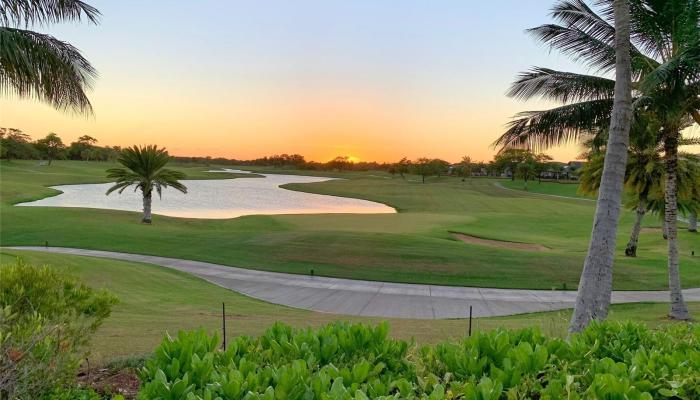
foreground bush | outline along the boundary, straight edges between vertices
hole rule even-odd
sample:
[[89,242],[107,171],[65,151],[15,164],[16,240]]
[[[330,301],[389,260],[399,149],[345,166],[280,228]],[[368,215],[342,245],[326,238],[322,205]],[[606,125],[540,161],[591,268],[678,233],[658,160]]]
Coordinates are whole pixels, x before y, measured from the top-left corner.
[[201,331],[179,334],[177,338],[166,338],[141,372],[143,386],[139,397],[143,399],[340,399],[397,398],[490,400],[503,399],[700,399],[700,326],[678,325],[655,331],[633,323],[594,323],[587,330],[568,341],[544,336],[534,329],[481,333],[454,343],[444,343],[418,349],[406,342],[389,338],[387,325],[372,327],[359,324],[336,323],[316,330],[295,330],[277,323],[259,338],[236,337],[225,352],[219,350],[219,340]]
[[116,298],[104,291],[94,291],[68,275],[47,267],[35,267],[19,261],[15,264],[0,267],[0,399],[35,399],[48,396],[60,386],[74,381],[77,369],[85,357],[90,336],[110,314],[112,306],[116,303]]

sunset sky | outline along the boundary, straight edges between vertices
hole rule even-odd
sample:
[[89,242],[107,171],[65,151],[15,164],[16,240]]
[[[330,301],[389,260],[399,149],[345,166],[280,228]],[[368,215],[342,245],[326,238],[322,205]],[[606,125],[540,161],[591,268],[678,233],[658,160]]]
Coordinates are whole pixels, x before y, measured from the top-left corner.
[[[96,113],[90,117],[67,115],[35,102],[0,98],[0,126],[19,128],[36,138],[55,131],[68,143],[84,133],[97,137],[102,145],[158,144],[167,147],[171,154],[251,158],[277,153],[300,153],[313,160],[324,161],[338,155],[348,155],[364,160],[393,161],[405,156],[412,158],[427,156],[455,161],[465,154],[477,160],[489,160],[495,151],[489,147],[515,112],[546,107],[547,103],[525,103],[507,98],[504,94],[516,74],[534,65],[581,71],[563,56],[547,49],[522,32],[527,28],[550,21],[547,14],[554,0],[444,1],[189,1],[89,1],[104,14],[100,25],[61,25],[36,28],[74,44],[101,73],[90,96]],[[573,147],[548,151],[558,160],[571,160],[579,150]]]

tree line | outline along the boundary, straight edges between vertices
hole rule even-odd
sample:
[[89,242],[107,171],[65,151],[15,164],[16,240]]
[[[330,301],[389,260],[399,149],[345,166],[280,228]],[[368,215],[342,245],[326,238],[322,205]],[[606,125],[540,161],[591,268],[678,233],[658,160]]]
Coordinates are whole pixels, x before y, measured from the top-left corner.
[[[545,154],[539,154],[523,149],[505,149],[494,156],[493,160],[488,162],[474,161],[468,156],[464,156],[459,162],[454,163],[438,158],[422,157],[412,160],[405,157],[396,162],[354,161],[348,156],[338,156],[326,162],[309,161],[301,154],[278,154],[252,159],[241,159],[220,157],[182,156],[171,156],[174,161],[182,164],[259,166],[305,170],[332,171],[384,171],[404,178],[409,174],[420,176],[423,183],[428,177],[435,176],[450,175],[463,177],[482,176],[519,178],[524,180],[526,188],[528,181],[545,177],[570,179],[577,177],[577,169],[567,168],[566,164],[554,161]],[[98,146],[98,139],[88,135],[80,136],[77,140],[66,145],[61,137],[52,132],[42,138],[34,140],[20,129],[10,128],[0,128],[0,158],[9,160],[16,159],[38,159],[45,160],[50,164],[53,160],[116,161],[122,149],[120,146]]]
[[46,160],[50,165],[53,160],[65,159],[91,161],[115,161],[118,157],[121,150],[121,146],[97,146],[97,138],[87,135],[80,136],[77,140],[66,145],[56,133],[49,133],[44,137],[33,141],[30,136],[17,128],[0,128],[0,158],[9,160],[16,159],[39,159]]

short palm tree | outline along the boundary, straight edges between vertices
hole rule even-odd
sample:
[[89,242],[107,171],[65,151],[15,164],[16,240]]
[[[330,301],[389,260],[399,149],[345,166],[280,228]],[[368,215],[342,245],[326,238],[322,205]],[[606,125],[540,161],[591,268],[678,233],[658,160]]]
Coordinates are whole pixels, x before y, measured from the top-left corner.
[[[700,0],[629,0],[632,44],[630,53],[632,67],[634,115],[640,110],[652,115],[658,122],[664,148],[664,164],[666,171],[665,196],[665,218],[669,233],[668,252],[669,286],[671,297],[670,317],[678,319],[688,319],[689,315],[681,292],[677,235],[677,190],[676,186],[680,132],[695,122],[700,124]],[[518,76],[509,94],[522,99],[541,97],[561,102],[561,106],[548,110],[522,112],[511,124],[509,129],[495,143],[500,146],[509,147],[517,146],[545,147],[578,140],[591,134],[598,135],[607,131],[611,114],[615,81],[604,76],[571,73],[542,68],[535,68]],[[529,31],[537,38],[604,75],[615,67],[615,28],[612,23],[615,0],[598,0],[601,12],[594,11],[584,0],[560,0],[552,10],[552,16],[560,23],[543,25]]]
[[122,150],[117,161],[127,168],[113,168],[107,170],[108,178],[116,179],[115,185],[110,188],[106,193],[108,195],[117,189],[119,194],[131,186],[135,186],[135,190],[141,190],[143,197],[143,217],[142,222],[150,224],[152,219],[151,208],[153,190],[157,192],[160,198],[163,188],[172,187],[186,194],[188,189],[178,180],[187,178],[182,172],[164,168],[170,160],[170,157],[165,149],[160,149],[153,145],[143,147],[133,146]]
[[34,26],[43,26],[53,23],[86,20],[96,24],[100,15],[97,9],[80,0],[42,1],[14,0],[0,0],[0,92],[26,98],[34,98],[47,103],[58,109],[76,111],[82,113],[90,113],[92,108],[85,92],[91,85],[92,81],[96,76],[96,71],[74,46],[49,35],[28,29]]

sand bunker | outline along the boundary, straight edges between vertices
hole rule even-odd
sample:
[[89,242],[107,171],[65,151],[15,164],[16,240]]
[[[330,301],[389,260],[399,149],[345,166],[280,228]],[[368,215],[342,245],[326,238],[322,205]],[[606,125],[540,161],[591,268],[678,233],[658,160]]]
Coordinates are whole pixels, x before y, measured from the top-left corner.
[[547,251],[551,249],[543,245],[530,243],[514,242],[486,239],[457,232],[449,232],[453,237],[461,241],[469,244],[473,244],[506,249],[512,249],[532,251]]

